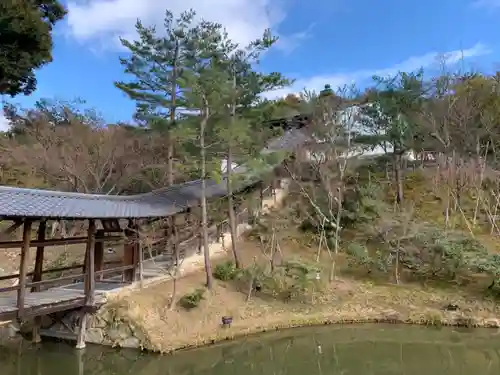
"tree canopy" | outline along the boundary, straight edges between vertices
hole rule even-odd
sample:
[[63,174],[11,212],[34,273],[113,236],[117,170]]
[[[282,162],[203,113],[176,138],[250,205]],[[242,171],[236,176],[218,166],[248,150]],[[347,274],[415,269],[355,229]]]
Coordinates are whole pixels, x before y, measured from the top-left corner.
[[55,24],[64,18],[66,11],[62,3],[57,0],[3,0],[0,5],[0,94],[5,94],[13,97],[19,94],[30,95],[36,88],[37,81],[36,79],[35,70],[52,61],[52,50],[53,46],[52,35],[52,30]]

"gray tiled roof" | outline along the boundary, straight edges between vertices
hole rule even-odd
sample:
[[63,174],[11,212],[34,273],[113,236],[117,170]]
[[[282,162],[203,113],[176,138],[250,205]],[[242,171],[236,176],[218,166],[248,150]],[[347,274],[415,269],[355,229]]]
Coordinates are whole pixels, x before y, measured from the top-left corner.
[[[196,206],[201,198],[201,180],[195,180],[186,183],[160,189],[149,193],[127,196],[118,196],[74,193],[0,186],[0,217],[34,217],[57,218],[139,218],[168,216],[185,210],[186,208]],[[267,153],[282,150],[290,151],[292,147],[298,146],[305,141],[305,135],[298,129],[292,129],[270,142],[264,152]],[[214,198],[226,196],[226,183],[224,179],[218,183],[213,180],[207,180],[207,198]],[[252,178],[240,184],[237,188],[242,189],[254,182],[256,178]],[[246,168],[240,168],[234,172],[244,173]]]

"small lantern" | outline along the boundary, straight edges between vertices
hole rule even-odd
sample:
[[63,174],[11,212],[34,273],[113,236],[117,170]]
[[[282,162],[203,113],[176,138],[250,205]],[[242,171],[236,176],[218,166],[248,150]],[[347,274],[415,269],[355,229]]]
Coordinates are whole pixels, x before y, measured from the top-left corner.
[[320,280],[321,277],[321,273],[320,272],[316,272],[316,278],[315,276],[316,280]]
[[225,328],[231,327],[231,326],[233,319],[232,317],[228,316],[223,316],[221,319],[222,323],[222,327]]

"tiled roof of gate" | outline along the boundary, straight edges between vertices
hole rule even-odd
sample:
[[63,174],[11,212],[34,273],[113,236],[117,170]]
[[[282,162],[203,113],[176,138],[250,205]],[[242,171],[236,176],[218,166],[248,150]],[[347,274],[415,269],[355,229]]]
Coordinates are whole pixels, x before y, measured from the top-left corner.
[[[186,208],[196,206],[201,198],[201,180],[194,180],[189,182],[159,189],[148,193],[126,196],[116,196],[65,192],[0,186],[0,217],[73,218],[140,218],[169,216],[184,211]],[[305,141],[304,134],[298,128],[285,131],[283,135],[271,141],[263,152],[267,153],[281,150],[290,151]],[[206,179],[206,194],[207,198],[223,197],[228,193],[225,178],[220,182]],[[254,177],[239,184],[236,190],[240,190],[257,181]],[[244,167],[234,171],[238,173],[245,173]]]

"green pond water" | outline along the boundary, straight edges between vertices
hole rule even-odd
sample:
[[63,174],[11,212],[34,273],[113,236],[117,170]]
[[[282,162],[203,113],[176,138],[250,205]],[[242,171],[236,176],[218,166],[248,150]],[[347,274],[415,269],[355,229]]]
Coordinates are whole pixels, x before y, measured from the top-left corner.
[[408,326],[365,325],[361,326],[330,326],[291,330],[262,335],[195,350],[191,350],[162,356],[127,350],[116,350],[92,346],[79,353],[68,344],[46,342],[36,347],[24,342],[4,340],[0,345],[0,375],[139,375],[245,375],[249,374],[284,375],[386,375],[396,374],[413,375],[475,375],[500,374],[500,333],[496,330],[461,330]]

